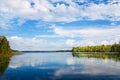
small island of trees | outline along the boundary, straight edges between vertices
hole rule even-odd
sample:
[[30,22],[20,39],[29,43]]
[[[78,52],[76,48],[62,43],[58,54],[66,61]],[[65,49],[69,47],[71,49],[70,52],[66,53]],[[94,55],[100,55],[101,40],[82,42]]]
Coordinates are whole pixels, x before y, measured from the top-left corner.
[[90,46],[83,46],[73,47],[72,52],[120,52],[120,43],[116,43],[112,45],[104,45]]

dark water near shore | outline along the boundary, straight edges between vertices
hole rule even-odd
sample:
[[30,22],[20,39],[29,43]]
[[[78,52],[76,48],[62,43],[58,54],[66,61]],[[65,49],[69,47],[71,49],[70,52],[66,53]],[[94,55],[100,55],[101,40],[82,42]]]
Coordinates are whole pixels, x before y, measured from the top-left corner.
[[[21,55],[18,55],[11,57],[11,59],[8,64],[8,61],[7,63],[3,61],[0,65],[0,80],[120,80],[120,59],[119,55],[101,55],[100,53],[100,56],[92,55],[87,56],[74,54],[70,52],[47,52],[41,53],[43,52],[37,53],[39,52],[35,53],[34,52],[32,53],[25,53]],[[5,66],[5,67],[3,66],[4,64]]]

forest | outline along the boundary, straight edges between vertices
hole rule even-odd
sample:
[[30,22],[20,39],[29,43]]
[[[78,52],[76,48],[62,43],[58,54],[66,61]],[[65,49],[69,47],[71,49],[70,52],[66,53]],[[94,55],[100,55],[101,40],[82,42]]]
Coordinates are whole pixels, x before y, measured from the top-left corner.
[[0,36],[0,54],[10,54],[12,51],[10,47],[9,42],[5,36]]
[[120,41],[119,43],[115,43],[111,45],[104,45],[90,46],[82,46],[74,47],[72,48],[72,52],[120,52]]
[[0,75],[4,73],[9,64],[10,59],[13,55],[13,53],[11,52],[15,51],[11,49],[9,43],[9,42],[5,36],[0,36]]

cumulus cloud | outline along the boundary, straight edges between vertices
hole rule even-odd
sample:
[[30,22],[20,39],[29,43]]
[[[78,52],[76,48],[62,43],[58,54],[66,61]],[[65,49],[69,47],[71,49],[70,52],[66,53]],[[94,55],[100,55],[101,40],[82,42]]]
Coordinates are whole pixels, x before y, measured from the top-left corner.
[[77,29],[73,28],[75,29],[67,29],[60,27],[53,26],[52,28],[53,28],[54,33],[55,33],[62,36],[75,37],[90,38],[98,38],[96,39],[100,38],[98,39],[103,38],[101,39],[106,38],[114,38],[119,36],[120,32],[119,33],[120,27],[120,26],[114,27],[113,26],[110,28],[89,28]]
[[67,40],[66,43],[70,45],[73,45],[74,42],[74,46],[76,44],[86,45],[84,44],[88,45],[103,44],[111,44],[119,41],[120,39],[119,37],[120,33],[120,26],[113,27],[113,26],[109,28],[89,28],[77,29],[73,28],[75,29],[66,29],[62,27],[58,27],[52,26],[53,30],[53,32],[59,36],[62,36],[71,38],[75,39],[73,38],[81,38],[81,40],[77,42],[73,40]]
[[71,39],[67,39],[69,40],[66,40],[66,44],[69,46],[75,46],[75,40]]
[[7,29],[12,26],[10,25],[14,23],[13,22],[11,19],[13,18],[13,16],[7,13],[1,13],[1,8],[0,11],[0,28],[5,29]]
[[12,37],[8,37],[8,39],[10,42],[10,44],[13,49],[20,50],[34,50],[32,51],[37,50],[59,50],[66,49],[70,49],[70,47],[64,43],[66,42],[64,41],[50,41],[45,39],[35,38],[37,37],[31,38],[27,38],[16,36],[10,36]]
[[28,39],[30,38],[24,38],[17,36],[13,36],[7,39],[11,40],[10,41],[11,45],[12,48],[21,50],[32,49],[37,48],[37,49],[41,47],[42,43],[47,43],[43,40],[39,39],[39,40],[34,38]]
[[36,38],[63,38],[63,36],[57,35],[37,35]]
[[[88,0],[9,0],[0,0],[0,28],[5,28],[5,29],[11,26],[12,24],[12,26],[17,23],[15,22],[16,17],[18,20],[17,24],[20,26],[28,20],[42,21],[46,23],[47,22],[65,22],[63,23],[70,22],[84,20],[107,20],[115,22],[120,20],[120,1],[116,0],[113,1],[109,0],[108,0],[106,4],[105,4],[103,0],[97,1],[100,3],[96,4],[93,0],[92,1]],[[114,27],[104,28],[92,28],[74,29],[68,29],[57,26],[53,26],[51,27],[53,31],[53,35],[51,34],[50,36],[49,34],[43,35],[40,34],[33,38],[27,38],[16,36],[12,36],[7,38],[11,41],[11,45],[14,49],[25,50],[29,49],[32,50],[36,49],[39,50],[45,50],[46,46],[49,50],[51,48],[52,51],[53,47],[57,49],[64,49],[62,46],[64,45],[68,47],[72,47],[76,45],[86,45],[105,44],[110,44],[116,42],[118,42],[120,39],[120,26],[118,26],[113,23],[111,25]],[[64,37],[68,38],[62,41],[56,41],[56,42],[43,39],[44,38],[62,38],[60,39],[66,38]],[[75,38],[79,38],[80,39],[79,41],[77,40],[76,42]],[[41,25],[39,24],[38,24],[39,26]],[[43,22],[42,25],[43,27]]]
[[[14,36],[8,37],[9,40],[13,49],[22,50],[57,50],[66,49],[70,49],[75,46],[80,46],[95,45],[99,45],[103,44],[107,45],[108,44],[112,44],[116,42],[119,42],[120,38],[120,26],[113,27],[107,28],[108,27],[104,28],[84,28],[80,29],[79,27],[79,29],[73,28],[72,29],[66,28],[68,29],[58,26],[51,26],[52,30],[53,30],[53,34],[49,35],[36,35],[35,37],[31,38],[27,38],[16,36]],[[53,38],[57,39],[55,41],[49,39],[53,39]]]
[[[85,19],[90,20],[106,20],[119,21],[120,19],[120,3],[116,4],[112,4],[110,3],[106,4],[102,3],[97,4],[93,3],[87,3],[88,6],[84,5],[79,5],[78,2],[83,2],[88,0],[78,0],[77,2],[73,0],[52,0],[51,2],[48,0],[10,0],[12,1],[6,0],[1,0],[0,3],[0,13],[8,14],[13,17],[10,19],[19,18],[20,18],[28,20],[41,20],[49,22],[68,22],[81,20]],[[64,3],[59,3],[62,1]],[[56,5],[53,4],[56,3]],[[2,16],[4,16],[3,14]]]

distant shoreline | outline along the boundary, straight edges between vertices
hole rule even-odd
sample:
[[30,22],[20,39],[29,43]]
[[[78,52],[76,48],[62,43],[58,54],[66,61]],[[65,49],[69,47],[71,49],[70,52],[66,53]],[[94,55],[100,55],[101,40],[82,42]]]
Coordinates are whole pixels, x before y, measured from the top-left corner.
[[73,52],[71,51],[67,51],[63,50],[65,51],[18,51],[21,52]]
[[[21,52],[71,52],[73,51],[18,51]],[[118,53],[120,52],[72,52],[74,53]]]

